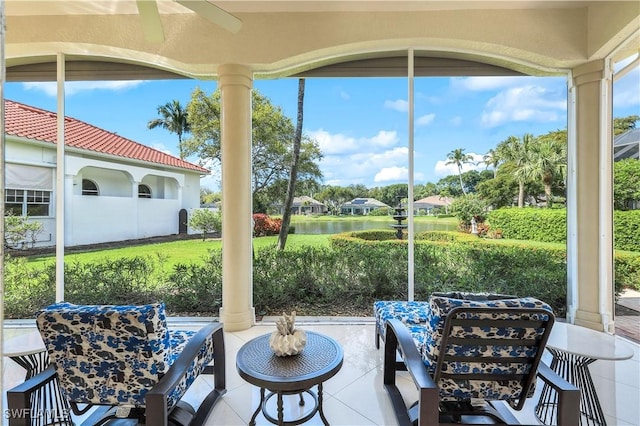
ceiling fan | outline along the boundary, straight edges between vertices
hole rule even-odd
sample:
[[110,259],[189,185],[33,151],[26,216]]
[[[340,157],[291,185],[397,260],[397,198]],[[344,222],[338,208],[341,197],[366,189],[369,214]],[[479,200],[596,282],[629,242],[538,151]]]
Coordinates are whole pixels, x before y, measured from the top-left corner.
[[[242,21],[233,15],[206,0],[172,0],[175,2],[191,10],[203,18],[235,34],[239,31],[242,25]],[[140,16],[145,39],[151,42],[160,42],[164,41],[164,34],[158,8],[157,0],[136,0],[138,11]]]

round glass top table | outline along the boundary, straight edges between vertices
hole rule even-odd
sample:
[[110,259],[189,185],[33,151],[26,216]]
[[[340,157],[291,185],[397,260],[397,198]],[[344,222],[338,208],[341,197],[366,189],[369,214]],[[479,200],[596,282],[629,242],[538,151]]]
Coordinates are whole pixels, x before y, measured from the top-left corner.
[[[8,357],[26,370],[25,381],[44,371],[49,365],[49,358],[39,331],[32,331],[24,334],[18,335],[3,342],[3,355]],[[31,425],[73,425],[70,415],[70,408],[67,401],[62,395],[57,380],[53,379],[42,388],[35,391],[31,396]]]
[[[279,357],[274,354],[269,345],[270,334],[263,335],[253,339],[243,345],[237,353],[236,362],[237,369],[241,377],[251,384],[260,387],[260,402],[248,425],[255,425],[256,416],[262,410],[264,417],[273,424],[284,425],[298,425],[311,419],[318,412],[324,425],[329,425],[323,411],[323,382],[334,376],[341,368],[343,361],[343,352],[341,347],[336,341],[329,337],[318,333],[307,331],[307,342],[303,350],[297,355]],[[305,407],[305,395],[313,401],[314,406],[299,417],[285,420],[283,401],[283,395],[292,395],[299,394],[299,407]],[[277,418],[270,415],[267,406],[268,402],[274,395],[277,396]],[[317,394],[311,389],[317,385]],[[265,389],[270,391],[265,399]]]
[[[633,358],[633,349],[615,336],[583,327],[561,322],[555,322],[552,329],[546,348],[552,354],[552,360],[550,366],[555,372],[580,389],[581,393],[581,414],[580,425],[605,426],[606,422],[588,366],[597,360],[618,361]],[[543,424],[553,424],[557,414],[558,394],[545,384],[535,411],[538,418]]]

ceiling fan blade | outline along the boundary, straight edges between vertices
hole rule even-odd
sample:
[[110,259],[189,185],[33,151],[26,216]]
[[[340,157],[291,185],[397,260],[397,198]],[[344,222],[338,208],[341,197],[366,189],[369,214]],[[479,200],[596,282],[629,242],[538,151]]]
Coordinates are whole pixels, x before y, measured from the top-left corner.
[[150,42],[159,43],[164,41],[164,33],[156,0],[136,0],[136,2],[145,39]]
[[242,25],[242,21],[233,15],[213,4],[205,0],[175,0],[180,4],[196,13],[205,19],[235,34],[239,31]]

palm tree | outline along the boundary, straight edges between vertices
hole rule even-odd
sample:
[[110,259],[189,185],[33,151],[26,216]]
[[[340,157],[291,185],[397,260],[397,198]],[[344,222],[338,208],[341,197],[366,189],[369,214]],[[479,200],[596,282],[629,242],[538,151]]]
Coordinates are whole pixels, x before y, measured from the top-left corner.
[[178,141],[179,155],[182,160],[185,156],[185,150],[182,141],[182,134],[190,132],[190,126],[187,119],[187,113],[178,100],[174,100],[163,105],[158,106],[157,111],[160,118],[153,119],[148,122],[148,128],[151,129],[158,127],[162,127],[170,132],[178,135]]
[[463,164],[469,163],[473,161],[473,156],[469,154],[465,154],[463,149],[459,148],[450,152],[447,156],[448,161],[444,165],[454,164],[457,166],[459,175],[460,184],[463,194],[466,195],[467,193],[464,187],[462,179],[462,168]]
[[519,188],[518,197],[518,207],[521,208],[524,206],[524,189],[526,181],[530,178],[526,170],[526,165],[530,162],[529,155],[530,157],[529,148],[535,139],[532,134],[527,133],[523,135],[522,139],[515,136],[511,136],[499,143],[496,149],[497,155],[506,162],[512,163],[514,167],[514,175],[518,183]]
[[550,134],[546,137],[539,137],[529,148],[529,157],[528,161],[521,170],[524,175],[531,179],[541,179],[544,187],[547,208],[551,208],[553,204],[551,189],[553,184],[557,178],[565,179],[567,170],[567,148],[566,139],[563,141],[554,134]]
[[493,170],[494,178],[497,176],[497,170],[501,160],[496,150],[492,149],[490,149],[483,157],[483,161],[485,164],[487,168],[491,166]]

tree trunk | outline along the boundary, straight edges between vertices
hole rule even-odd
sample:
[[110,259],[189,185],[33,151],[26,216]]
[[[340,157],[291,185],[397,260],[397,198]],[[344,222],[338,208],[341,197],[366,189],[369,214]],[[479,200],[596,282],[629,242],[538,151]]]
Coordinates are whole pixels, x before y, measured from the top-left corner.
[[296,126],[293,150],[293,157],[290,176],[288,183],[282,222],[277,245],[277,250],[284,250],[290,225],[291,213],[299,164],[300,152],[302,135],[303,117],[303,106],[305,83],[305,79],[299,79],[298,98],[297,123]]
[[524,182],[519,182],[518,204],[519,209],[524,207]]
[[544,183],[544,187],[546,199],[546,204],[547,208],[552,208],[553,205],[552,192],[551,184]]
[[461,187],[461,189],[464,195],[468,195],[467,194],[465,190],[462,179],[462,169],[460,165],[458,165],[459,173],[459,179]]

